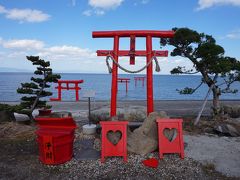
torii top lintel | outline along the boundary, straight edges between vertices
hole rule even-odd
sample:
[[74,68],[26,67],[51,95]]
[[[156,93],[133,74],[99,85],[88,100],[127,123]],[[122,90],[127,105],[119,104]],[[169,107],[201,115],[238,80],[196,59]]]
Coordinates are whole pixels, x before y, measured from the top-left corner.
[[[119,37],[117,38],[126,37],[130,37],[130,51],[122,50],[118,50],[118,52],[114,52],[113,50],[98,50],[97,53],[98,56],[106,56],[110,54],[112,55],[117,53],[119,57],[120,56],[130,56],[130,64],[135,64],[135,56],[146,56],[149,52],[141,50],[135,50],[135,38],[138,37],[144,37],[167,38],[172,38],[174,35],[174,31],[166,31],[148,30],[122,30],[118,31],[95,31],[92,33],[92,37],[95,38],[112,38]],[[167,57],[168,55],[168,51],[164,50],[166,51],[152,51],[152,55],[153,54],[156,56]]]
[[111,38],[116,36],[121,37],[128,37],[132,36],[139,37],[146,37],[148,36],[160,38],[172,38],[174,35],[174,31],[166,31],[148,30],[121,30],[119,31],[95,31],[92,33],[92,37],[95,38]]

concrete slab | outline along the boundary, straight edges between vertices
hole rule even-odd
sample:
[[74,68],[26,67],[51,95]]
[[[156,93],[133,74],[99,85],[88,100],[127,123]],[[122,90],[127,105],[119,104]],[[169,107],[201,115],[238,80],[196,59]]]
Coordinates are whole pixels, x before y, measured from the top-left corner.
[[94,144],[94,140],[90,139],[91,140],[87,139],[83,139],[85,140],[81,140],[77,143],[79,144],[78,147],[75,148],[74,157],[75,159],[80,160],[95,160],[100,159],[100,151],[98,151],[93,148]]

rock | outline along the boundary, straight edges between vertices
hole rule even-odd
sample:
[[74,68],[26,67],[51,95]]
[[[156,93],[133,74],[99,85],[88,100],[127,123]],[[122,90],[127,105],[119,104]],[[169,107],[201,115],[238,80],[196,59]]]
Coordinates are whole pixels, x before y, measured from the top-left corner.
[[105,121],[110,120],[110,117],[109,108],[104,107],[102,108],[101,108],[97,110],[91,111],[90,121],[95,124],[99,123],[99,121]]
[[[146,118],[146,108],[143,106],[127,106],[125,107],[119,108],[118,106],[117,111],[117,116],[113,118],[115,119],[114,120],[119,120],[136,121],[141,122],[145,120]],[[109,107],[104,107],[97,110],[92,111],[91,114],[91,122],[96,124],[97,123],[100,121],[105,120],[103,121],[110,120],[110,119]],[[112,121],[114,119],[111,119]]]
[[50,116],[49,117],[63,118],[66,117],[72,117],[72,116],[71,112],[65,111],[61,111],[57,112],[52,112]]
[[216,125],[214,128],[214,130],[218,133],[229,136],[235,137],[240,136],[240,128],[237,126],[235,126],[231,124],[219,124],[221,125]]
[[25,114],[14,113],[14,114],[16,121],[17,122],[21,124],[26,124],[26,125],[31,123],[31,121],[29,117],[30,116],[28,116]]
[[204,127],[204,132],[208,134],[212,134],[213,132],[213,128],[211,127],[206,127],[205,129]]
[[228,105],[224,105],[223,108],[223,110],[224,114],[228,114],[231,118],[236,118],[240,117],[240,105],[236,105],[232,106]]
[[97,138],[94,140],[94,149],[96,149],[98,151],[102,150],[101,149],[101,139]]
[[224,105],[223,104],[222,109],[225,115],[226,114],[230,114],[232,111],[232,106],[228,105]]
[[87,124],[82,126],[82,130],[83,134],[88,135],[94,135],[96,132],[96,125],[94,124]]
[[230,118],[232,119],[227,119],[230,121],[235,124],[239,125],[240,127],[240,118]]
[[168,118],[167,114],[165,112],[161,111],[160,113],[154,112],[150,113],[143,123],[143,125],[136,129],[132,132],[129,129],[128,132],[128,138],[127,147],[129,152],[131,152],[142,155],[146,155],[148,153],[155,151],[158,147],[158,132],[156,120],[158,117],[161,118]]
[[240,117],[240,105],[235,105],[237,106],[232,106],[232,112],[231,116],[232,118],[236,118]]
[[125,108],[123,112],[124,116],[124,120],[125,119],[128,121],[136,121],[140,122],[138,121],[143,122],[146,118],[146,107],[140,106],[132,106]]
[[1,112],[0,110],[0,122],[7,122],[16,121],[14,114],[11,112],[2,110]]

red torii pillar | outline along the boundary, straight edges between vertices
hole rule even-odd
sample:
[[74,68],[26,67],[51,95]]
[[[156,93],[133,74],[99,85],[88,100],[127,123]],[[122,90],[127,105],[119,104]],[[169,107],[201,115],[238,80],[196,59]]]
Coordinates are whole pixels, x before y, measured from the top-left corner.
[[[163,31],[141,30],[136,31],[133,30],[129,31],[97,31],[92,33],[92,38],[114,38],[113,50],[98,50],[97,53],[98,56],[108,56],[109,54],[114,58],[117,63],[118,61],[118,56],[130,56],[130,64],[135,64],[135,56],[146,56],[146,64],[151,61],[153,56],[160,56],[164,57],[168,56],[168,51],[152,51],[152,38],[172,38],[174,35],[174,31]],[[117,65],[113,62],[112,73],[112,78],[111,101],[111,111],[110,113],[111,117],[116,116],[117,98],[117,90],[118,82],[117,84],[118,74],[118,69]],[[147,114],[148,114],[154,111],[153,98],[153,91],[152,64],[151,62],[147,69]],[[119,37],[130,37],[130,51],[124,50],[119,50]],[[146,50],[135,50],[135,37],[146,37]]]

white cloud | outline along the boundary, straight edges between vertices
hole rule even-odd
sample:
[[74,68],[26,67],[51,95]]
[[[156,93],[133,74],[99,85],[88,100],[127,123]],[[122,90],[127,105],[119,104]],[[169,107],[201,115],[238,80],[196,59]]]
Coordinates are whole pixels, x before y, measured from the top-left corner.
[[141,0],[142,5],[143,4],[145,4],[149,3],[150,0]]
[[121,5],[121,3],[125,0],[89,0],[88,2],[90,6],[94,7],[94,8],[109,9],[113,9]]
[[198,6],[197,10],[201,10],[212,7],[212,6],[223,5],[227,5],[240,6],[240,0],[199,0],[198,2]]
[[97,10],[85,10],[82,14],[86,16],[91,16],[95,14],[95,15],[100,16],[104,15],[105,13],[106,12],[100,9],[95,9]]
[[76,6],[76,0],[72,0],[72,6]]
[[47,14],[42,12],[43,11],[32,9],[16,9],[18,8],[10,9],[6,9],[5,7],[1,6],[0,7],[0,13],[5,14],[5,16],[6,18],[19,21],[20,23],[27,22],[35,23],[36,22],[41,22],[49,20],[50,16],[50,15]]
[[105,14],[105,11],[98,9],[94,11],[96,15],[100,16]]
[[6,8],[0,5],[0,13],[6,13],[8,11],[5,9]]
[[42,22],[47,20],[51,17],[49,15],[42,12],[38,10],[26,9],[13,9],[9,11],[8,12],[6,15],[7,18],[10,19],[17,20],[21,22],[27,21],[25,22]]
[[233,39],[240,39],[240,30],[236,30],[238,31],[234,31],[226,35],[226,38]]
[[46,47],[46,46],[44,42],[39,40],[25,39],[4,40],[3,40],[0,36],[0,45],[6,49],[13,50],[15,54],[18,53],[26,52],[30,53],[34,52],[40,56],[49,57],[51,57],[55,59],[62,58],[77,59],[80,57],[85,57],[92,58],[96,56],[95,52],[86,48],[82,48],[75,46],[61,45],[63,46],[56,46]]
[[87,59],[96,57],[96,56],[95,52],[91,51],[91,50],[78,47],[74,46],[70,46],[64,45],[62,46],[55,46],[47,48],[42,49],[37,55],[45,57],[56,60],[66,60],[70,59],[73,60],[81,58],[85,58]]
[[95,14],[95,15],[99,16],[104,15],[106,10],[109,10],[114,9],[121,5],[124,0],[88,0],[88,4],[92,7],[92,9],[83,11],[83,13],[82,14],[86,16],[91,16]]
[[138,6],[139,4],[142,5],[148,4],[150,1],[151,0],[135,0],[134,5],[134,6]]
[[232,31],[224,36],[220,37],[219,39],[227,39],[236,40],[240,39],[240,29]]
[[86,16],[90,16],[94,13],[93,12],[92,10],[85,10],[85,12],[84,10],[82,14]]
[[[77,46],[61,45],[51,46],[47,46],[43,41],[27,39],[17,40],[6,40],[2,39],[2,43],[0,43],[0,50],[2,45],[3,53],[0,53],[1,66],[10,67],[14,68],[19,67],[22,69],[33,70],[30,62],[26,61],[26,56],[33,55],[37,55],[46,60],[48,60],[51,62],[51,66],[55,71],[64,72],[107,72],[107,69],[104,63],[102,64],[98,64],[100,58],[96,56],[96,53],[92,50],[86,48],[82,48]],[[95,67],[97,63],[97,68]]]
[[14,52],[13,52],[7,55],[8,58],[15,58],[24,57],[28,55],[28,53],[24,51],[16,51]]
[[[26,60],[26,56],[33,55],[37,55],[46,60],[51,61],[51,66],[55,71],[62,72],[78,72],[107,73],[108,71],[105,62],[105,57],[97,57],[96,52],[90,49],[76,46],[65,45],[61,45],[49,46],[42,41],[38,40],[26,39],[22,39],[8,40],[2,39],[0,44],[3,54],[0,53],[1,66],[15,68],[20,67],[23,69],[32,70],[33,68],[30,63]],[[170,70],[179,65],[183,65],[187,67],[191,67],[193,65],[187,60],[182,60],[181,58],[165,57],[159,57],[158,59],[161,69],[160,74],[169,74]],[[137,57],[135,66],[129,65],[129,57],[120,57],[119,63],[124,67],[131,70],[137,70],[145,66],[146,62],[145,57]],[[119,73],[124,73],[123,71],[119,70]],[[145,74],[145,71],[141,72]],[[155,62],[154,67],[155,69]]]
[[44,43],[41,41],[35,40],[23,39],[19,40],[17,39],[13,39],[15,40],[10,40],[6,41],[2,40],[1,43],[4,48],[16,49],[31,50],[38,50],[43,48],[44,47]]

